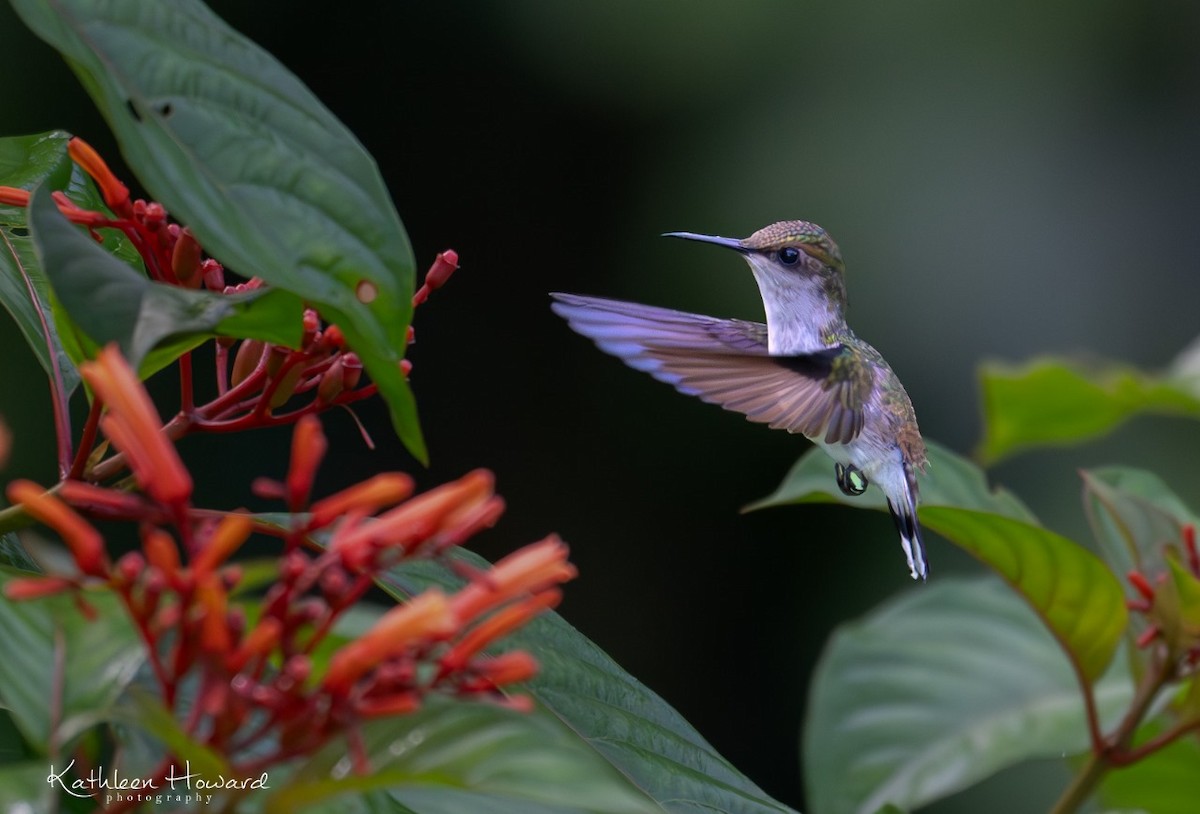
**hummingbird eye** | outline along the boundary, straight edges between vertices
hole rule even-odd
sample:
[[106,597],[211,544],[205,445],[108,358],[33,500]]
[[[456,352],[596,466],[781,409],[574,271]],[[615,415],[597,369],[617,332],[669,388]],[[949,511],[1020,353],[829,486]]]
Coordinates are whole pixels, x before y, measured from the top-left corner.
[[793,246],[787,246],[778,251],[777,256],[780,263],[787,266],[792,266],[799,262],[801,255],[801,251]]

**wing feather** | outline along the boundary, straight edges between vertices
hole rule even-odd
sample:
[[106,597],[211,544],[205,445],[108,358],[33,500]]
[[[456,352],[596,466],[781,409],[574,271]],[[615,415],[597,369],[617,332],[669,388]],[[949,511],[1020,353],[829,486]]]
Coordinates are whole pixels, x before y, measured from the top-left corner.
[[841,345],[812,354],[784,357],[768,355],[766,326],[755,322],[722,319],[613,300],[555,293],[552,308],[578,332],[596,342],[601,349],[689,395],[746,415],[751,420],[831,443],[849,443],[861,432],[864,422],[863,407],[871,381],[870,371]]

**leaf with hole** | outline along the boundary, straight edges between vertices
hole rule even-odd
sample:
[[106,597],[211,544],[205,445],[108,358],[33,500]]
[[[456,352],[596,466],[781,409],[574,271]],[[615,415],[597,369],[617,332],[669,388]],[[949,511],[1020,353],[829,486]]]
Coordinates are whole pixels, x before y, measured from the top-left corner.
[[12,0],[25,24],[63,54],[111,126],[126,160],[146,189],[190,228],[207,251],[235,272],[260,278],[303,299],[340,328],[388,404],[396,431],[417,458],[425,458],[414,402],[399,365],[406,349],[416,266],[408,238],[372,158],[346,127],[293,75],[267,53],[228,26],[200,2],[145,3],[140,0],[60,0],[54,3]]

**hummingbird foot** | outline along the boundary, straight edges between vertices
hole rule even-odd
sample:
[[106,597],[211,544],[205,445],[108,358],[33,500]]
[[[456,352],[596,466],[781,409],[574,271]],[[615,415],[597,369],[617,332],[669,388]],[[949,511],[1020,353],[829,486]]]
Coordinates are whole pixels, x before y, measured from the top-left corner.
[[841,491],[848,496],[858,496],[863,494],[870,483],[865,475],[854,464],[846,465],[835,461],[835,474],[837,483]]

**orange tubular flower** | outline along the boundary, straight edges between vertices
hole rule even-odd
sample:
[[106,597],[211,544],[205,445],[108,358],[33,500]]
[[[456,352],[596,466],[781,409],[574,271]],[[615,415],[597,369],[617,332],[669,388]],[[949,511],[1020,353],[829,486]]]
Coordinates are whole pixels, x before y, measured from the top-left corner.
[[535,676],[539,667],[537,660],[531,655],[524,651],[513,651],[491,658],[480,660],[475,667],[481,678],[488,683],[496,687],[527,681]]
[[382,699],[371,699],[363,701],[358,708],[358,712],[364,717],[369,718],[408,714],[417,710],[420,706],[420,698],[416,693],[405,692]]
[[557,606],[561,599],[561,591],[555,588],[540,593],[501,609],[473,628],[455,644],[441,660],[443,672],[452,672],[460,669],[481,650],[524,625],[542,612]]
[[178,548],[173,538],[165,531],[156,528],[147,530],[143,535],[142,547],[148,562],[162,571],[165,576],[172,578],[180,571],[180,561]]
[[246,515],[236,513],[225,516],[209,536],[204,547],[195,558],[193,567],[198,579],[215,570],[248,538],[253,527],[253,521]]
[[345,646],[334,655],[323,681],[324,686],[331,692],[345,694],[356,680],[386,659],[419,642],[444,639],[457,629],[456,621],[445,595],[437,589],[431,589],[392,609],[383,615],[369,631],[357,640]]
[[60,499],[33,482],[25,480],[16,480],[8,486],[7,493],[11,502],[21,504],[30,515],[59,533],[71,551],[81,571],[88,575],[104,577],[108,571],[108,563],[102,537],[98,531]]
[[489,609],[526,594],[539,592],[574,578],[578,571],[567,559],[569,549],[558,536],[552,534],[541,541],[527,546],[503,558],[453,597],[452,605],[457,618],[464,624],[478,617]]
[[315,477],[316,472],[328,448],[328,443],[323,433],[320,421],[313,415],[306,415],[297,422],[293,434],[290,464],[286,479],[286,491],[289,508],[293,511],[297,511],[307,503]]
[[192,491],[192,480],[171,443],[162,432],[162,423],[148,395],[135,374],[113,343],[98,352],[97,358],[80,366],[84,378],[106,405],[108,411],[101,420],[101,428],[116,447],[125,454],[136,480],[143,490],[158,502],[179,508],[190,499]]
[[411,499],[373,520],[366,521],[342,534],[336,534],[330,544],[331,550],[338,552],[347,566],[356,569],[365,566],[383,547],[397,547],[403,549],[425,540],[436,534],[461,513],[488,500],[492,495],[494,477],[485,470],[476,470],[454,482],[436,488]]
[[197,586],[196,595],[197,601],[203,612],[201,619],[201,643],[205,651],[216,654],[224,654],[230,650],[231,638],[228,621],[228,608],[227,595],[218,575],[210,575]]
[[30,193],[26,190],[5,186],[0,186],[0,205],[23,207],[27,207],[30,199]]
[[323,528],[338,518],[350,512],[370,513],[384,506],[395,504],[411,495],[414,485],[412,478],[405,474],[392,472],[379,474],[316,502],[311,507],[310,528]]
[[276,647],[281,637],[283,625],[277,618],[268,617],[261,620],[250,633],[246,635],[239,646],[227,660],[227,664],[230,669],[236,671],[242,669],[251,659],[268,655],[272,649]]
[[5,584],[4,595],[7,599],[15,601],[41,598],[77,588],[75,581],[65,577],[49,576],[40,577],[14,578]]
[[105,162],[89,144],[78,137],[73,137],[68,144],[68,155],[94,179],[100,188],[106,204],[114,213],[121,214],[129,207],[130,194],[127,187],[116,178]]

